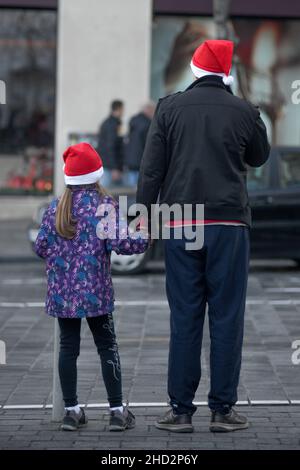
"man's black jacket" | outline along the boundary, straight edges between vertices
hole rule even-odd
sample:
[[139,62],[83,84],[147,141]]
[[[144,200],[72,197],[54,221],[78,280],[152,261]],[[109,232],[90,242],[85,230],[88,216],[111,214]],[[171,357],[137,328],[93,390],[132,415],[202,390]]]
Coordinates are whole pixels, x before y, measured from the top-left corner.
[[265,125],[261,119],[258,109],[248,102],[233,95],[229,87],[224,86],[221,77],[207,76],[195,81],[187,90],[165,97],[159,101],[149,132],[141,164],[137,195],[137,202],[146,205],[149,211],[151,204],[156,204],[160,192],[160,203],[174,204],[204,204],[205,219],[228,220],[239,220],[251,226],[251,216],[246,185],[247,165],[259,167],[268,159],[270,148],[267,138]]
[[103,161],[104,168],[111,169],[117,169],[121,171],[123,167],[123,140],[120,134],[121,120],[111,114],[102,124],[99,131],[98,150],[100,154]]
[[138,171],[140,167],[142,157],[146,142],[147,134],[151,123],[151,119],[142,112],[131,118],[129,125],[129,129],[128,142],[126,148],[126,164],[129,169],[132,170]]

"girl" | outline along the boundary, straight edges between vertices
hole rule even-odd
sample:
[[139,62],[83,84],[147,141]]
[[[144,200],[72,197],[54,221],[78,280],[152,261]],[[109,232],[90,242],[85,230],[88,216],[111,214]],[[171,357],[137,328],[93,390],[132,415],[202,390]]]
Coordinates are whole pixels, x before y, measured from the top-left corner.
[[69,147],[64,153],[64,179],[67,186],[62,197],[53,201],[45,212],[35,246],[36,253],[41,257],[46,259],[46,269],[48,284],[46,304],[46,313],[58,319],[60,331],[59,373],[65,407],[65,414],[60,428],[73,431],[87,423],[87,418],[83,409],[79,407],[76,393],[77,383],[77,360],[80,350],[80,337],[81,319],[86,318],[101,360],[102,373],[110,407],[110,418],[109,427],[110,431],[120,431],[135,427],[135,418],[127,407],[123,407],[122,400],[121,368],[112,315],[114,308],[114,296],[110,268],[110,253],[112,249],[119,254],[143,253],[147,248],[149,242],[141,232],[137,232],[134,237],[129,237],[126,223],[119,220],[118,206],[112,197],[106,195],[98,182],[103,173],[102,161],[95,149],[87,143],[82,143]]

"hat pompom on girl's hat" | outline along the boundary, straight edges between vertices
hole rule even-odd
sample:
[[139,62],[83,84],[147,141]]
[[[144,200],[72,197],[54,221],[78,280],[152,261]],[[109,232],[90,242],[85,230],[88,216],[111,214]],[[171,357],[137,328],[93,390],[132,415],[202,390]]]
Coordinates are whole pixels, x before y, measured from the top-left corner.
[[232,64],[232,60],[234,47],[234,42],[227,40],[206,40],[195,51],[190,65],[193,73],[197,78],[200,78],[207,75],[214,75],[221,76],[225,85],[232,85],[234,80],[233,76],[229,75]]
[[63,158],[65,163],[63,167],[65,184],[68,185],[77,185],[92,184],[98,182],[101,178],[104,172],[103,168],[103,164],[100,156],[94,148],[88,143],[85,142],[73,145],[67,148],[63,154]]

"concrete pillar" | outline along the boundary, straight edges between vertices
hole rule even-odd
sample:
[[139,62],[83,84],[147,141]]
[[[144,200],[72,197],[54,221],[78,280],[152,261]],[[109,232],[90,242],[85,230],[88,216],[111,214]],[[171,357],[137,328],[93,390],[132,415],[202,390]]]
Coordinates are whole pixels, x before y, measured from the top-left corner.
[[55,166],[55,193],[60,193],[63,187],[62,170],[62,152],[68,144],[68,133],[73,132],[96,132],[101,121],[108,114],[110,102],[117,97],[125,101],[125,118],[137,112],[143,102],[149,98],[152,0],[59,0],[58,15],[58,25],[57,96]]

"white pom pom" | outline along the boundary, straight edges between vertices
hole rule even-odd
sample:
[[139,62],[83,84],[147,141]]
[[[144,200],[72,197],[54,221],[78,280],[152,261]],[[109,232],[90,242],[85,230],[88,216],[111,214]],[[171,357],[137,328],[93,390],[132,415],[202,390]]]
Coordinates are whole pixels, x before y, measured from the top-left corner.
[[234,77],[230,75],[228,76],[224,76],[223,79],[223,83],[228,86],[232,85],[234,81]]

